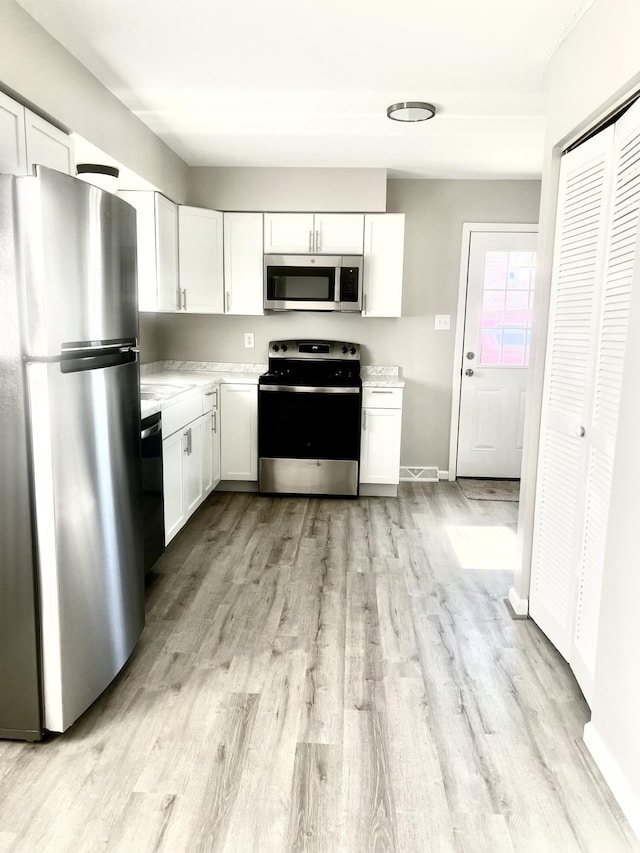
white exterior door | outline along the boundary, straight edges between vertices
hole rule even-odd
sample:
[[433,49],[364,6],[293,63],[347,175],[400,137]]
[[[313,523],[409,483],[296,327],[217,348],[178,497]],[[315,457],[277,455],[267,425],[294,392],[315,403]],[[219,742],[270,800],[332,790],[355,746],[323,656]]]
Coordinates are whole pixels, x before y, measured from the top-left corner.
[[516,478],[520,476],[535,274],[537,231],[533,225],[530,231],[472,232],[469,255],[466,312],[464,334],[458,440],[457,477]]

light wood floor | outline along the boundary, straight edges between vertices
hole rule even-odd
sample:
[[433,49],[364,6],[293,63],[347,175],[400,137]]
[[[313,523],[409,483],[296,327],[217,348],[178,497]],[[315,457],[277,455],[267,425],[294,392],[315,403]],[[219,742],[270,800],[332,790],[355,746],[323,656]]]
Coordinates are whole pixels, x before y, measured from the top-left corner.
[[125,672],[69,732],[37,746],[0,741],[0,851],[225,851],[229,853],[292,851],[479,853],[559,853],[640,851],[580,739],[589,712],[567,667],[532,621],[512,621],[503,602],[511,579],[509,571],[460,567],[485,549],[505,566],[499,547],[515,528],[517,503],[466,500],[455,484],[403,484],[400,499],[271,499],[245,494],[214,494],[158,563],[149,588],[147,628]]

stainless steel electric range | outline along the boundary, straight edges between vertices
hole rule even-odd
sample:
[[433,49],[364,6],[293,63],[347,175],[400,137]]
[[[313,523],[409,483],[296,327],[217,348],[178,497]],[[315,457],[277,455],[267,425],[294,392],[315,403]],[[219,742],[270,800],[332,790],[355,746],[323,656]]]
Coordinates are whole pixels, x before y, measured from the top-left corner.
[[360,376],[360,348],[356,343],[316,340],[286,340],[270,342],[268,371],[259,378],[258,411],[259,492],[267,494],[288,494],[358,496],[359,475],[362,387]]

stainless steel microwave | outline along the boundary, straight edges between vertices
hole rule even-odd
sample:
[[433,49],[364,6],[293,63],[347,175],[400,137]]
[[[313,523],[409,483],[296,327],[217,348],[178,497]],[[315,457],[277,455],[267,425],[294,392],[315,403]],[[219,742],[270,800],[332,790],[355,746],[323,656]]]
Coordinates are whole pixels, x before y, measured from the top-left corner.
[[264,255],[264,310],[282,311],[286,310],[360,312],[362,308],[362,278],[363,258],[358,256],[297,255]]

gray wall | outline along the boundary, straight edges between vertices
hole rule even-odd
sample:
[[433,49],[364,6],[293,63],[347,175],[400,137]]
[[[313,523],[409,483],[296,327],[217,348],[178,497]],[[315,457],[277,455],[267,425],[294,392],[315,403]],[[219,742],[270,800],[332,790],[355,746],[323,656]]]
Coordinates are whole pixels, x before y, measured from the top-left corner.
[[189,170],[189,203],[196,206],[212,207],[229,211],[281,211],[384,212],[386,208],[387,169],[311,168],[233,168],[194,167]]
[[156,136],[95,78],[91,73],[44,30],[13,0],[0,0],[0,86],[23,102],[27,102],[39,112],[49,116],[68,130],[77,133],[156,186],[177,202],[185,201],[188,166]]
[[[321,337],[351,340],[361,343],[364,363],[400,365],[406,380],[401,461],[405,465],[448,467],[455,314],[457,305],[462,224],[466,221],[487,222],[537,222],[540,184],[535,181],[390,180],[387,191],[387,212],[405,212],[406,220],[403,316],[398,319],[375,319],[337,315],[293,314],[252,317],[173,315],[142,317],[141,326],[145,361],[161,352],[164,358],[193,360],[265,362],[269,340],[290,337]],[[434,332],[434,313],[452,314],[452,331]],[[244,349],[243,332],[255,332],[256,349]],[[199,203],[215,206],[218,200],[202,198]]]

